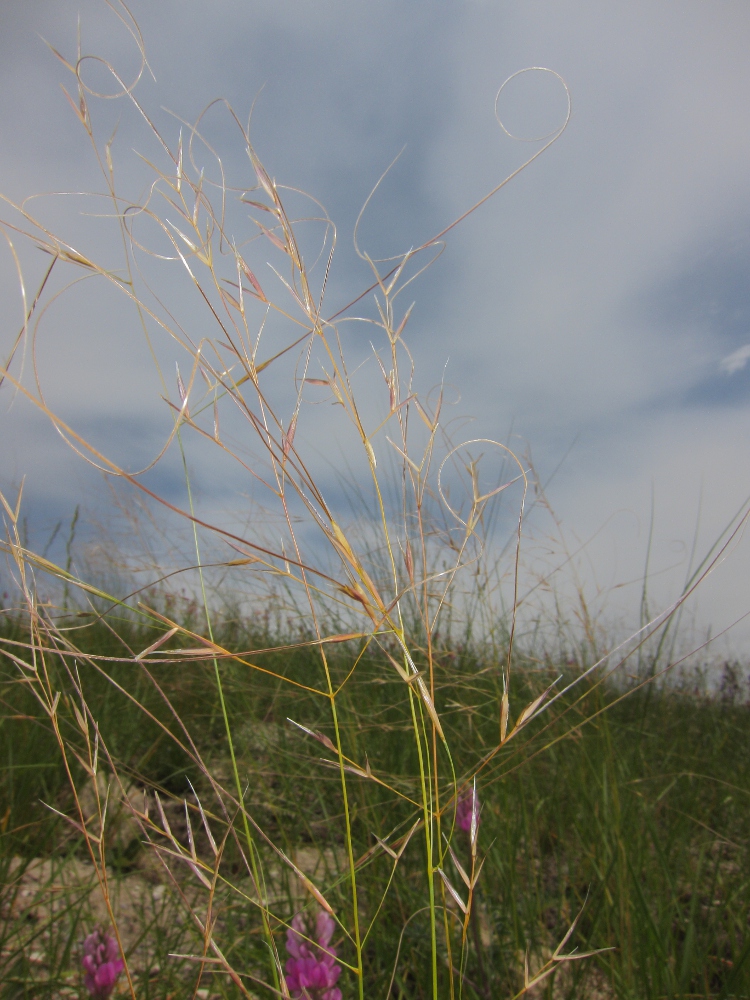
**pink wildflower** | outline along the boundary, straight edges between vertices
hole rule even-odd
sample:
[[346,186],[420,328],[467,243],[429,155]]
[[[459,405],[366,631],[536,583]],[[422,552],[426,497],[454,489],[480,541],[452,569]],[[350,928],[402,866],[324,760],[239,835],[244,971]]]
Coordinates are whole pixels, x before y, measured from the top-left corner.
[[286,983],[292,997],[313,1000],[342,1000],[341,990],[335,986],[341,972],[341,967],[335,960],[337,951],[330,944],[335,928],[335,920],[322,909],[317,915],[314,932],[310,930],[303,914],[296,914],[287,933],[286,947],[290,957],[286,964]]
[[459,828],[466,833],[471,833],[472,822],[472,818],[476,816],[476,826],[478,829],[479,824],[480,802],[475,789],[471,788],[460,796],[457,804],[456,813],[456,822]]
[[85,974],[84,983],[86,988],[95,1000],[106,1000],[110,995],[117,979],[124,966],[119,954],[119,948],[116,939],[108,935],[102,929],[97,929],[85,939],[83,946],[84,955],[82,963]]

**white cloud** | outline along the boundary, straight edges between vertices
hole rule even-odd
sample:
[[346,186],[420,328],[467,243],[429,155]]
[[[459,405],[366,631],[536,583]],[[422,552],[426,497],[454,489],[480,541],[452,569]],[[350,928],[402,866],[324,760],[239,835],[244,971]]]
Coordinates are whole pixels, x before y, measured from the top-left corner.
[[747,362],[750,357],[750,344],[746,344],[738,349],[721,359],[719,366],[722,371],[728,375],[731,375],[745,368]]

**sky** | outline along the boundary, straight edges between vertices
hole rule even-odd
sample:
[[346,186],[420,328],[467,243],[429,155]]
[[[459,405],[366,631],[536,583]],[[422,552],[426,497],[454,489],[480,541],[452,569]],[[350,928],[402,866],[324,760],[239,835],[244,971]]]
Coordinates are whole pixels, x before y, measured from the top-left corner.
[[[315,195],[337,225],[338,242],[326,298],[330,314],[367,286],[369,271],[352,249],[357,215],[382,172],[400,155],[364,215],[359,242],[373,258],[401,253],[438,233],[544,145],[508,137],[495,120],[495,95],[505,79],[526,67],[545,67],[564,78],[573,105],[569,126],[551,147],[449,235],[441,258],[406,293],[416,302],[407,334],[421,392],[445,380],[455,401],[456,435],[499,440],[530,456],[572,552],[590,600],[614,629],[635,627],[646,565],[652,612],[676,600],[687,576],[750,495],[750,133],[748,121],[750,10],[745,2],[569,0],[263,0],[134,0],[129,6],[144,36],[149,65],[135,94],[169,142],[216,97],[226,98],[244,121],[254,103],[251,134],[256,151],[276,181]],[[73,59],[79,20],[83,51],[109,59],[128,80],[139,63],[131,38],[100,0],[5,0],[0,11],[0,193],[15,202],[41,192],[102,190],[90,147],[59,86],[71,77],[46,44]],[[170,420],[145,346],[120,298],[84,281],[51,306],[35,343],[39,380],[49,405],[81,433],[130,469],[145,465],[159,449]],[[69,450],[42,415],[4,384],[0,391],[0,487],[10,493],[26,475],[25,506],[32,537],[38,545],[80,504],[94,521],[109,498],[106,484]],[[750,611],[748,544],[739,537],[691,605],[695,636],[718,633]],[[565,119],[566,95],[556,75],[538,72],[518,75],[504,89],[497,108],[508,131],[526,140],[553,131]],[[141,155],[159,156],[142,120],[119,101],[94,107],[99,135],[111,133],[119,184],[136,197],[148,181]],[[70,195],[33,201],[42,219],[105,257],[116,250],[92,200]],[[249,485],[199,445],[193,455],[197,495],[206,512],[241,511]],[[8,243],[0,250],[1,348],[7,358],[23,318],[15,265]],[[249,163],[227,116],[214,108],[204,125],[236,184],[251,184]],[[309,440],[330,442],[320,459],[347,464],[347,447],[322,409],[310,420]],[[147,481],[176,500],[185,487],[173,449]],[[750,628],[742,621],[715,647],[723,655],[746,654]],[[43,273],[42,256],[13,237],[30,289]],[[30,387],[34,380],[29,345],[12,370]],[[164,277],[188,323],[197,321],[193,305]],[[350,335],[350,350],[365,363],[370,335]],[[167,342],[157,348],[166,367],[182,358]],[[92,85],[106,80],[101,66],[90,63]],[[8,205],[0,219],[16,219]]]

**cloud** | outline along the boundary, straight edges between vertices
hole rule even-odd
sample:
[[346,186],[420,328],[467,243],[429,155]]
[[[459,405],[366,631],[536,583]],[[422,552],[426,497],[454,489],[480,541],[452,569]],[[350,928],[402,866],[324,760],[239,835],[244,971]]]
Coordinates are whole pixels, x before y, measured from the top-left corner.
[[747,362],[750,357],[750,344],[746,344],[721,359],[719,363],[719,368],[729,376],[745,368]]
[[[742,127],[750,78],[750,7],[688,0],[603,5],[595,0],[542,0],[436,5],[429,0],[367,4],[341,0],[132,1],[158,82],[145,76],[137,95],[173,143],[180,125],[161,105],[192,121],[212,98],[226,94],[243,119],[256,95],[252,138],[276,179],[319,196],[339,228],[338,250],[327,287],[331,313],[364,288],[369,274],[350,248],[354,220],[373,183],[406,142],[406,150],[368,208],[360,236],[375,255],[398,252],[441,230],[537,148],[508,140],[493,118],[493,97],[505,77],[527,65],[546,65],[562,73],[572,91],[574,119],[552,149],[449,236],[446,254],[407,293],[418,301],[406,332],[422,391],[446,376],[464,395],[458,411],[478,418],[466,436],[504,438],[510,429],[531,446],[544,479],[573,441],[578,443],[550,489],[570,531],[584,537],[625,503],[639,522],[648,517],[652,481],[667,525],[663,567],[676,536],[690,537],[702,474],[716,487],[704,507],[702,526],[708,539],[749,489],[744,472],[749,401],[721,376],[741,371],[749,358],[746,226],[750,208],[744,166],[750,154],[750,135]],[[99,447],[129,456],[131,440],[153,451],[167,422],[147,344],[133,316],[105,290],[88,299],[85,286],[48,313],[37,342],[38,369],[49,398],[75,428],[90,428]],[[42,189],[91,189],[100,185],[82,134],[56,85],[66,74],[36,36],[40,33],[69,57],[75,50],[77,4],[8,0],[1,49],[0,134],[14,138],[0,146],[0,191],[19,197]],[[0,461],[17,476],[29,470],[29,503],[36,484],[50,518],[57,497],[68,515],[79,486],[76,460],[53,433],[43,435],[18,406],[0,416]],[[544,131],[559,109],[559,93],[528,73],[504,93],[506,121],[521,135]],[[113,146],[118,182],[137,193],[146,181],[132,149],[154,156],[137,114],[122,113]],[[127,35],[115,32],[104,5],[82,0],[84,49],[132,62]],[[184,329],[200,339],[210,328],[199,301],[165,266],[160,286]],[[230,478],[203,451],[192,453],[192,476],[213,511],[231,487],[239,497],[247,484]],[[225,119],[211,115],[204,122],[234,184],[248,183],[248,161]],[[79,216],[81,203],[71,199],[44,207],[55,226],[102,247],[104,221]],[[306,435],[348,449],[328,408],[311,409]],[[174,395],[174,361],[184,370],[184,352],[154,329],[154,349]],[[636,573],[644,541],[619,528],[611,545],[624,551],[628,573]],[[358,363],[370,352],[363,326],[341,325],[342,337]],[[18,283],[9,253],[0,259],[0,295],[14,303]],[[95,108],[98,133],[107,136],[121,113],[116,103]],[[714,622],[728,603],[718,584],[706,600],[703,619]],[[609,549],[592,556],[591,579],[613,579]],[[20,306],[0,345],[4,357],[17,331]],[[278,333],[270,327],[263,345],[271,354]],[[746,555],[733,555],[741,578]],[[240,442],[242,427],[227,426]]]

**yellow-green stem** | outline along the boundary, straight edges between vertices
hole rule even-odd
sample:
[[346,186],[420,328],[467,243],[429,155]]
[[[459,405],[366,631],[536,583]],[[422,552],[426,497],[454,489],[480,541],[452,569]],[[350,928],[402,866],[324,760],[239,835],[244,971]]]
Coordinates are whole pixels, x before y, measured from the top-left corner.
[[[343,755],[336,708],[335,699],[331,694],[331,707],[336,743],[338,750],[346,833],[348,859],[352,889],[353,923],[358,975],[358,993],[360,1000],[364,1000],[364,983],[360,935],[355,865],[351,832],[351,826]],[[330,689],[331,683],[326,664],[326,672]]]
[[[243,822],[243,830],[247,845],[253,879],[259,896],[264,935],[271,954],[272,973],[276,989],[280,989],[280,984],[277,959],[265,902],[263,897],[261,875],[258,863],[257,849],[251,832],[247,814],[244,804],[244,795],[238,769],[219,666],[217,658],[213,657],[214,670],[221,711],[228,743],[237,798]],[[210,641],[214,642],[213,632],[202,567],[192,494],[185,455],[182,445],[181,436],[178,429],[177,436],[182,459],[193,529],[196,558],[205,617]]]
[[437,957],[437,941],[435,909],[433,852],[431,818],[431,812],[427,777],[425,773],[425,768],[420,729],[416,714],[414,694],[409,685],[409,697],[418,755],[424,819],[429,899],[431,946],[432,968],[432,988],[433,1000],[438,1000]]

